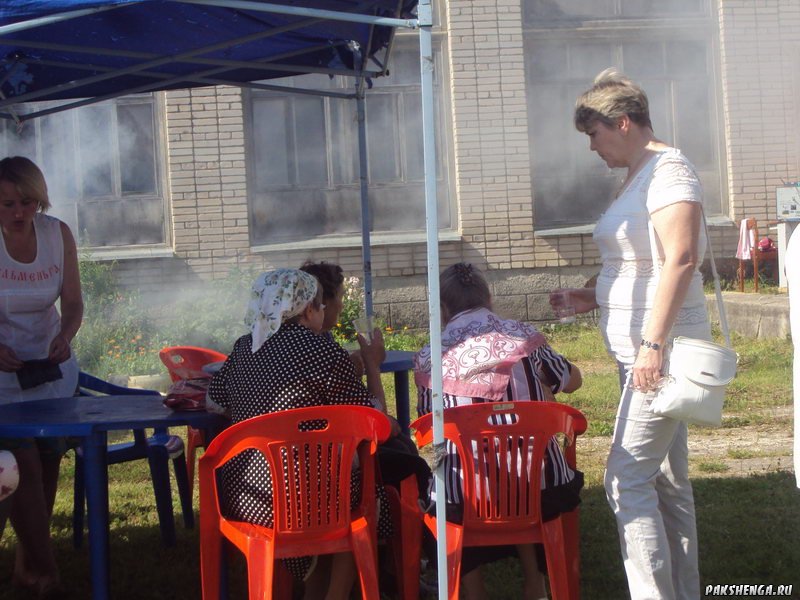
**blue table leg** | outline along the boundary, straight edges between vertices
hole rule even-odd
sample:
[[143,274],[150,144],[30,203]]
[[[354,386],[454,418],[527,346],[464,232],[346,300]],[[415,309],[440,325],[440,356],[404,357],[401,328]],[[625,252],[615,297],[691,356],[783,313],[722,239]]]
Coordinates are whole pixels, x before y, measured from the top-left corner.
[[103,431],[96,431],[84,441],[85,486],[88,508],[88,530],[92,592],[92,600],[107,600],[109,596],[109,512],[108,489],[107,448],[107,433]]
[[408,371],[395,371],[394,376],[397,419],[401,426],[404,433],[410,435],[410,409]]

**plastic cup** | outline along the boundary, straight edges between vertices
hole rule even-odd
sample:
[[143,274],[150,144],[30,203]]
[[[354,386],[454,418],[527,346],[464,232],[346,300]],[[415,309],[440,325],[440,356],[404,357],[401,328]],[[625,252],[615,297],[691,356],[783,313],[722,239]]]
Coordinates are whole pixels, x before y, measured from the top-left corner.
[[576,323],[576,316],[575,307],[566,305],[554,310],[559,319],[559,323],[565,324]]
[[567,324],[576,322],[576,313],[569,291],[558,291],[551,294],[551,298],[553,302],[553,311],[558,318],[560,323]]
[[357,333],[363,336],[369,344],[372,342],[372,333],[374,328],[373,324],[373,320],[371,316],[363,316],[353,320],[352,323]]

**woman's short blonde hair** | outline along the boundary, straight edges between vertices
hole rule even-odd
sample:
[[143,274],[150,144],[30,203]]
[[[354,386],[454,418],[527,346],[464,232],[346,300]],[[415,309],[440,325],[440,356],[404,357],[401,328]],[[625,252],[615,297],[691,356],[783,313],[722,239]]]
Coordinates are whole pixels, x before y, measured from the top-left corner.
[[609,126],[615,125],[618,119],[625,116],[638,125],[652,129],[652,125],[649,113],[649,102],[646,94],[641,87],[614,68],[608,68],[599,74],[595,79],[592,87],[581,95],[576,102],[574,118],[574,124],[578,131],[586,132],[593,123],[601,122]]
[[51,206],[49,199],[46,181],[42,172],[36,164],[26,157],[14,156],[0,160],[0,181],[7,181],[15,185],[18,191],[22,196],[36,201],[38,205],[38,210],[45,213]]

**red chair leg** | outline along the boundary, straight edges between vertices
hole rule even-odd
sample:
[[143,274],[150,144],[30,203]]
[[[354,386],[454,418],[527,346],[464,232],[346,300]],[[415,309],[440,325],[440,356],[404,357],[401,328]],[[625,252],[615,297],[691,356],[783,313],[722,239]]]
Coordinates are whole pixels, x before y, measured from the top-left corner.
[[400,497],[401,506],[402,558],[402,569],[397,572],[397,579],[402,582],[400,590],[402,600],[418,600],[419,594],[422,527],[422,511],[419,506],[418,499],[419,494],[416,476],[412,475],[402,481]]
[[552,600],[570,600],[570,586],[568,570],[567,549],[565,545],[565,527],[564,520],[561,517],[542,523],[542,531]]
[[565,547],[567,564],[568,578],[570,590],[569,596],[570,600],[580,600],[580,544],[579,521],[579,508],[575,508],[573,511],[562,514]]
[[353,552],[359,576],[362,592],[362,600],[379,600],[379,592],[375,542],[366,519],[361,518],[354,521],[351,526],[351,535],[353,539]]
[[251,539],[248,548],[247,561],[249,600],[272,600],[274,563],[273,545],[261,539]]
[[187,441],[185,450],[186,456],[187,473],[189,481],[189,492],[193,495],[194,477],[194,473],[196,461],[196,447],[205,447],[205,442],[204,435],[202,431],[191,427],[187,427]]
[[463,545],[463,527],[455,524],[447,523],[446,535],[447,539],[447,550],[448,562],[447,566],[448,578],[448,594],[449,600],[459,600],[461,564]]

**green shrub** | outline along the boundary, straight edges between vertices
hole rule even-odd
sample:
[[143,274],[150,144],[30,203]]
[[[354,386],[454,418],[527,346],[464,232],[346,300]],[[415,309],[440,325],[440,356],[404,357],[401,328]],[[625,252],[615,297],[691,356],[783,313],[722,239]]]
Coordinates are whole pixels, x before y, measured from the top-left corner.
[[81,255],[80,264],[80,275],[85,308],[82,325],[73,342],[73,347],[82,370],[103,377],[116,373],[128,375],[158,372],[162,368],[158,356],[158,351],[162,346],[159,326],[142,308],[138,292],[121,291],[115,282],[114,273],[115,263],[93,262]]

